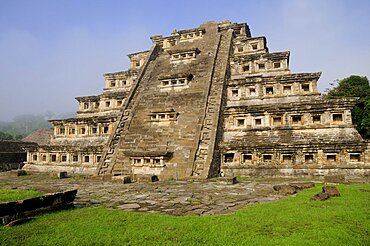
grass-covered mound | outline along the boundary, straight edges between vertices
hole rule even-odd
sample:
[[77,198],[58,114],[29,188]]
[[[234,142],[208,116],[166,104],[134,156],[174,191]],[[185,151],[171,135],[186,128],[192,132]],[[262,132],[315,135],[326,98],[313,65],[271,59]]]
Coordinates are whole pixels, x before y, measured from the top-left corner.
[[31,190],[20,190],[16,189],[8,190],[0,189],[0,202],[6,202],[20,200],[22,199],[34,197],[42,195],[40,192]]
[[369,210],[370,185],[339,185],[338,188],[341,193],[341,197],[334,197],[324,201],[310,201],[310,197],[322,190],[320,186],[301,192],[295,196],[272,203],[249,206],[233,214],[213,216],[189,216],[179,217],[142,213],[135,213],[113,210],[105,208],[88,208],[63,211],[42,216],[27,224],[9,228],[5,227],[0,228],[0,244],[9,245],[174,245],[178,244],[185,245],[343,245],[370,245],[369,234],[370,227]]

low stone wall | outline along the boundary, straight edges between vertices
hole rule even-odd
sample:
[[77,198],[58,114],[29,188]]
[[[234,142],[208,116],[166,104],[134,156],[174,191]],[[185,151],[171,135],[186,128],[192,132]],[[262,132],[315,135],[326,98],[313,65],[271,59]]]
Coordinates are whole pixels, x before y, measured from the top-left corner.
[[73,206],[73,202],[77,194],[77,190],[69,190],[69,191],[54,193],[32,198],[17,201],[4,203],[0,203],[0,223],[4,225],[9,223],[11,221],[22,219],[26,217],[33,216],[45,212],[63,209],[68,208]]

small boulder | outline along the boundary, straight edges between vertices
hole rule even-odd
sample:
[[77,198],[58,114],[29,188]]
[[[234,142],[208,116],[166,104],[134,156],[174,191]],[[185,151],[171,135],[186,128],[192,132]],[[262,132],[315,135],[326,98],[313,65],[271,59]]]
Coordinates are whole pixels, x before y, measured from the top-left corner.
[[297,189],[289,185],[277,185],[273,186],[273,189],[279,193],[279,194],[286,195],[291,195],[297,193]]
[[15,171],[15,175],[18,176],[23,176],[27,175],[26,171],[21,169],[19,169]]
[[330,196],[326,193],[322,192],[320,193],[319,193],[315,195],[310,199],[312,200],[320,201],[327,200]]
[[141,207],[139,204],[135,203],[129,203],[125,204],[118,206],[119,209],[137,209]]
[[297,190],[300,190],[307,189],[311,188],[315,186],[315,183],[313,182],[295,182],[288,184],[293,187]]
[[340,196],[340,194],[336,187],[334,186],[326,186],[322,187],[322,192],[318,194],[317,194],[310,199],[313,200],[318,200],[323,201],[321,200],[326,200],[331,197]]
[[335,186],[324,186],[322,189],[323,192],[327,194],[331,197],[333,197],[340,196],[340,192],[338,190]]
[[158,176],[154,175],[147,175],[143,174],[145,175],[137,175],[136,177],[136,181],[141,183],[150,182],[155,182],[159,181]]
[[57,177],[60,179],[63,179],[68,177],[67,174],[67,172],[66,171],[62,171],[62,172],[57,173]]
[[158,176],[154,175],[151,177],[151,182],[155,182],[159,181],[159,180]]
[[232,185],[237,183],[237,178],[235,177],[219,177],[218,180],[219,183],[222,184],[228,184]]
[[129,176],[123,176],[122,181],[123,184],[126,184],[131,183],[131,177]]

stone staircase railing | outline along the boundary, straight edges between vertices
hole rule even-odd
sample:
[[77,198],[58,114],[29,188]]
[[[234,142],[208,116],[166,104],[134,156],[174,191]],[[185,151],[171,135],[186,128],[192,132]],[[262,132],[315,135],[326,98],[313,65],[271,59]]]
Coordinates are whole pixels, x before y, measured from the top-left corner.
[[154,44],[150,51],[146,60],[143,66],[138,75],[137,81],[133,86],[121,110],[121,114],[117,121],[117,123],[114,128],[113,132],[109,138],[107,143],[107,147],[104,151],[101,159],[97,168],[96,173],[98,175],[110,174],[113,168],[115,162],[116,150],[120,139],[125,129],[127,129],[132,118],[132,111],[137,103],[138,91],[142,86],[142,80],[144,79],[144,75],[149,76],[148,73],[151,73],[153,66],[152,61],[157,57],[160,47],[156,44]]
[[218,172],[217,167],[219,167],[216,162],[219,162],[219,154],[217,148],[219,138],[217,133],[220,127],[222,129],[222,122],[220,122],[221,117],[222,99],[224,92],[227,69],[232,37],[232,32],[231,30],[221,34],[220,42],[217,51],[216,61],[214,66],[207,102],[205,114],[199,138],[198,146],[196,152],[192,170],[192,176],[197,177],[206,178],[210,176],[215,176]]

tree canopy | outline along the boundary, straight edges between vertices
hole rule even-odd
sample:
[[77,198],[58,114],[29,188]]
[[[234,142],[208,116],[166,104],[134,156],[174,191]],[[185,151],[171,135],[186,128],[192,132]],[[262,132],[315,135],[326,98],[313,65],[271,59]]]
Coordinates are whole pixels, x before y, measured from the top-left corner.
[[19,140],[23,139],[23,138],[36,130],[45,128],[49,129],[53,126],[47,120],[52,118],[56,119],[61,118],[67,118],[74,117],[76,113],[70,112],[65,113],[57,115],[50,112],[48,112],[42,115],[34,115],[32,114],[20,115],[13,118],[13,121],[9,122],[0,121],[0,140]]
[[329,90],[328,95],[329,98],[340,97],[360,97],[360,99],[365,99],[365,98],[370,96],[370,87],[368,78],[366,77],[352,75],[352,76],[343,79],[339,81],[338,86],[334,87],[333,89]]
[[32,132],[38,129],[45,128],[49,128],[52,126],[43,115],[22,115],[14,118],[12,122],[0,122],[0,140],[20,140]]
[[356,105],[352,110],[352,119],[354,124],[359,132],[363,138],[370,138],[370,86],[368,78],[366,77],[352,75],[352,76],[340,80],[337,86],[329,90],[327,96],[328,98],[347,97],[358,97],[359,99]]

